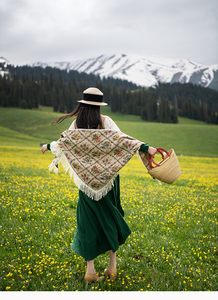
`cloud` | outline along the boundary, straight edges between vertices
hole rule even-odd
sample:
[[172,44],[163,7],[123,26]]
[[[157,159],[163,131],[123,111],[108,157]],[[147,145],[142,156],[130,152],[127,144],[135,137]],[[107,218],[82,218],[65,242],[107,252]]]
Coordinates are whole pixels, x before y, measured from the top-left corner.
[[63,61],[94,57],[102,54],[125,53],[132,53],[144,56],[152,54],[165,57],[186,58],[208,64],[218,63],[218,0],[177,0],[112,0],[103,2],[99,0],[64,0],[60,1],[42,0],[35,1],[25,0],[1,0],[0,11],[0,25],[3,29],[0,33],[0,56],[4,56],[12,62],[20,64],[36,61]]

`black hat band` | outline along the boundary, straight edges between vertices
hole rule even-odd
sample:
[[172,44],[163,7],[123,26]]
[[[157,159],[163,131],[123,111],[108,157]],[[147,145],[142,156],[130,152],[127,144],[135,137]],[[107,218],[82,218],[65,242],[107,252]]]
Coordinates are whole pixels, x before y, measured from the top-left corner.
[[103,100],[103,95],[99,95],[91,94],[83,93],[83,100],[87,101],[98,102],[102,102]]

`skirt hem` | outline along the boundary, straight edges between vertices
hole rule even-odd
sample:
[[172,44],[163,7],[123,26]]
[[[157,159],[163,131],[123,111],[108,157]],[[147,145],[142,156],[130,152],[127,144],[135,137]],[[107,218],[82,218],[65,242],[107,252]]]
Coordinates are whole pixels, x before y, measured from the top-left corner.
[[84,258],[86,260],[84,261],[93,260],[98,256],[102,254],[107,252],[108,251],[113,250],[111,251],[116,252],[119,248],[119,247],[125,243],[128,237],[131,233],[130,231],[130,233],[127,237],[126,239],[121,242],[120,242],[118,247],[115,248],[117,249],[106,249],[98,252],[98,254],[97,254],[93,257],[85,257],[80,253],[79,252],[81,251],[77,251],[79,250],[73,248],[71,244],[71,249],[77,254]]

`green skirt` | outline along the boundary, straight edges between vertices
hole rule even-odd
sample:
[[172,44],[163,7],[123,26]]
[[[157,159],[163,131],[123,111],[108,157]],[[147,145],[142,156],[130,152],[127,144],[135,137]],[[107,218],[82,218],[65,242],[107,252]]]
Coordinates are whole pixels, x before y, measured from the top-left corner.
[[120,197],[119,174],[115,180],[113,189],[104,197],[100,201],[95,201],[90,198],[81,191],[79,189],[79,197],[77,207],[77,226],[73,242],[71,248],[78,254],[85,258],[85,260],[91,260],[99,255],[111,249],[114,253],[120,247],[118,246],[125,242],[131,231],[124,219],[124,213],[120,201]]

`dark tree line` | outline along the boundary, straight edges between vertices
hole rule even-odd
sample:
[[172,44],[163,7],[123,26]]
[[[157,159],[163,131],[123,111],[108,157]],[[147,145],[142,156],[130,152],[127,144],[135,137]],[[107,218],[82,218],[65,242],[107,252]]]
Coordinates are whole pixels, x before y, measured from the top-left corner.
[[10,106],[24,108],[36,108],[40,105],[45,106],[52,106],[54,111],[63,113],[72,111],[77,105],[77,100],[81,98],[83,90],[90,86],[95,86],[104,92],[104,101],[110,105],[112,112],[119,112],[123,114],[131,114],[140,116],[143,120],[167,123],[178,123],[177,115],[216,124],[218,123],[218,119],[217,115],[218,109],[218,92],[191,84],[160,84],[154,88],[145,89],[128,82],[111,78],[107,78],[100,79],[100,77],[74,71],[70,72],[62,71],[58,69],[37,67],[33,68],[29,67],[11,67],[11,76],[7,78],[0,76],[0,106],[5,107]]
[[55,77],[57,81],[60,76],[62,80],[62,81],[66,83],[67,84],[69,80],[74,80],[77,84],[82,82],[86,83],[86,86],[94,86],[97,80],[97,82],[102,81],[104,85],[108,84],[116,86],[118,89],[123,88],[127,89],[128,90],[133,90],[139,88],[136,84],[129,82],[126,80],[115,79],[111,77],[100,79],[99,75],[88,74],[84,72],[79,73],[78,71],[72,70],[66,71],[68,70],[62,70],[57,68],[47,67],[46,68],[38,67],[23,66],[21,67],[19,66],[15,67],[10,65],[9,64],[8,69],[10,71],[12,79],[16,73],[20,79],[28,74],[29,77],[34,77],[35,81],[40,82],[42,78],[42,74],[45,76],[50,77],[52,73]]
[[142,119],[151,122],[156,121],[164,123],[178,123],[177,113],[175,109],[170,107],[169,101],[163,98],[159,99],[159,102],[157,102],[156,93],[152,90],[144,89],[140,89],[136,91],[131,91],[121,90],[113,93],[116,95],[110,98],[110,104],[112,112],[120,111],[120,113],[127,114],[139,115]]
[[175,107],[176,111],[179,116],[206,122],[211,123],[218,124],[218,91],[208,88],[207,88],[190,83],[185,84],[175,83],[171,84],[167,83],[168,84],[160,84],[153,90],[156,94],[157,99],[161,97],[161,96],[168,100],[171,106]]

